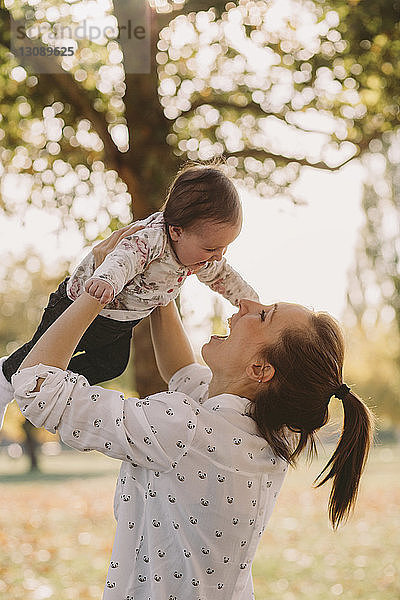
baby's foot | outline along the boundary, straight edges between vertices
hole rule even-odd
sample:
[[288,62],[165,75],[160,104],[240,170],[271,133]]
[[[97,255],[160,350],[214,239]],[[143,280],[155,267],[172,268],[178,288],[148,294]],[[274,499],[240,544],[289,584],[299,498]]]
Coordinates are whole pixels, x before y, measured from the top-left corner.
[[8,357],[7,356],[0,358],[0,430],[3,425],[4,417],[7,405],[12,401],[14,397],[14,393],[12,385],[8,381],[5,376],[3,372],[2,366],[4,362]]

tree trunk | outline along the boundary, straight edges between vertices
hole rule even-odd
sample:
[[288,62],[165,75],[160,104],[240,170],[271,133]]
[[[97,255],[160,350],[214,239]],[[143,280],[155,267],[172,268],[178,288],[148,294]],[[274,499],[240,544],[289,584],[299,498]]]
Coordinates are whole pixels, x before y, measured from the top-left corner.
[[[118,174],[127,185],[132,198],[132,211],[135,220],[145,218],[151,213],[159,209],[163,201],[167,186],[178,168],[179,159],[171,152],[166,143],[166,138],[170,129],[170,123],[165,117],[158,95],[158,81],[157,64],[155,59],[160,27],[159,16],[152,10],[151,19],[151,72],[146,74],[125,73],[126,90],[124,101],[126,109],[125,116],[129,132],[133,132],[128,152],[119,154]],[[133,349],[136,390],[141,397],[166,389],[166,384],[159,374],[156,364],[151,340],[149,319],[146,319],[134,329],[133,340]],[[127,22],[129,15],[123,3],[116,3],[115,12],[120,24]]]
[[136,389],[140,397],[144,397],[151,394],[159,392],[166,389],[167,385],[161,377],[157,368],[150,333],[150,321],[146,317],[134,330],[133,341],[134,355],[135,377]]

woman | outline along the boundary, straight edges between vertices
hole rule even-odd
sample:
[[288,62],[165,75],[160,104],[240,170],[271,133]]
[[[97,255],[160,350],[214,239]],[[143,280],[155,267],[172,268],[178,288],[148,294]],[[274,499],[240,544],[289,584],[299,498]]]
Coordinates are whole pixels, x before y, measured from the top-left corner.
[[81,336],[102,308],[97,300],[84,292],[41,337],[13,377],[16,399],[24,415],[35,424],[59,433],[64,442],[80,450],[95,449],[122,461],[115,497],[116,535],[104,595],[104,600],[179,600],[250,599],[253,595],[251,565],[260,538],[273,509],[288,467],[307,444],[314,450],[314,433],[327,422],[329,399],[334,395],[342,399],[345,417],[341,439],[325,470],[330,469],[319,485],[332,478],[333,483],[329,506],[331,520],[335,528],[348,514],[354,504],[371,437],[372,417],[365,404],[342,382],[343,340],[338,324],[326,313],[315,313],[299,305],[283,303],[267,306],[248,300],[241,301],[239,312],[232,316],[228,337],[212,336],[201,351],[208,367],[197,364],[174,303],[151,313],[152,336],[158,367],[170,390],[139,400],[96,386],[90,386],[84,377],[64,371]]

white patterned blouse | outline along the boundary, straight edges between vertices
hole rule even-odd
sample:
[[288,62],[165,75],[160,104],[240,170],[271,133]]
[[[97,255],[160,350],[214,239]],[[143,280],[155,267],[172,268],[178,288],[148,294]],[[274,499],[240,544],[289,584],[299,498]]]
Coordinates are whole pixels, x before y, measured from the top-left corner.
[[[118,392],[90,385],[84,377],[52,367],[40,365],[20,370],[13,377],[16,399],[24,415],[36,426],[59,432],[64,442],[79,450],[96,450],[122,461],[115,494],[116,533],[103,600],[248,600],[254,597],[251,568],[256,549],[273,509],[287,470],[287,464],[273,454],[266,441],[257,434],[255,422],[247,414],[249,400],[229,393],[208,398],[208,387],[212,372],[206,367],[193,363],[178,371],[170,380],[169,391],[157,393],[144,399],[126,398]],[[38,377],[46,377],[39,392],[33,392]]]

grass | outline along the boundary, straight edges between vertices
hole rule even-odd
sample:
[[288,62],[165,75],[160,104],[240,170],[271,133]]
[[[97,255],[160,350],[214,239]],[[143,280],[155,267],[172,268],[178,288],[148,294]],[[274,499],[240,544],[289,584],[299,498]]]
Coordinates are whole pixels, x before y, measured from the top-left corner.
[[[329,525],[326,508],[330,488],[312,489],[312,481],[322,468],[325,459],[315,462],[309,470],[304,464],[289,473],[271,520],[259,547],[253,569],[253,575],[257,600],[396,600],[400,598],[399,551],[400,511],[399,447],[374,449],[363,479],[356,511],[348,524],[333,532]],[[96,454],[67,453],[60,456],[42,458],[43,474],[27,475],[24,459],[16,460],[0,457],[0,596],[12,600],[95,600],[101,597],[115,529],[112,511],[114,485],[119,466],[118,462]]]
[[326,510],[330,488],[329,484],[317,490],[311,488],[313,480],[326,461],[318,462],[308,470],[305,466],[289,473],[276,508],[258,550],[253,570],[257,600],[324,600],[337,598],[341,600],[396,600],[400,599],[399,546],[400,518],[400,491],[399,468],[400,448],[376,448],[373,452],[364,475],[355,512],[347,523],[334,533],[329,524]]

